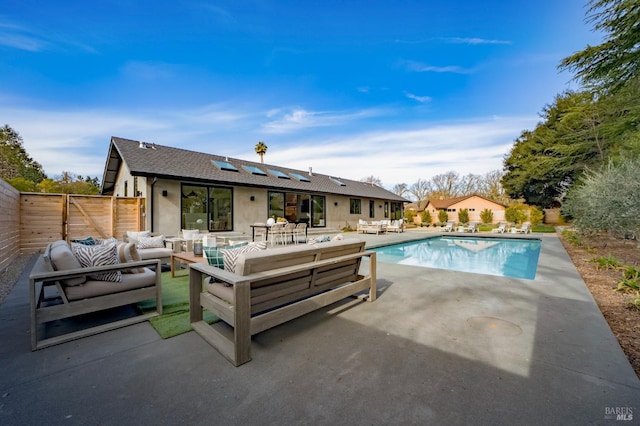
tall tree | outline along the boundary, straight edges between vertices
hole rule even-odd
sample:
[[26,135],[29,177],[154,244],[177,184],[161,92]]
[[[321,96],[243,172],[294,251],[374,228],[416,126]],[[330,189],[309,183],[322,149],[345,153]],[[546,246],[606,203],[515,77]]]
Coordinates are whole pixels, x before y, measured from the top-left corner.
[[545,107],[541,115],[543,119],[533,131],[525,130],[519,137],[503,162],[505,174],[502,183],[507,194],[513,198],[524,198],[527,203],[543,207],[558,206],[567,192],[586,170],[599,170],[612,160],[640,155],[640,128],[637,118],[640,114],[640,77],[630,82],[617,92],[599,96],[591,92],[567,92],[557,96],[554,103]]
[[588,46],[583,50],[563,59],[559,66],[559,70],[569,70],[576,73],[575,78],[581,80],[586,86],[594,88],[602,93],[615,92],[622,88],[628,81],[640,76],[640,7],[637,0],[589,0],[586,21],[594,24],[594,30],[604,32],[604,42],[595,46]]
[[533,131],[525,130],[515,142],[512,148],[503,161],[505,174],[502,180],[502,184],[507,194],[512,198],[524,198],[527,203],[545,208],[558,206],[562,198],[568,189],[587,166],[596,163],[601,164],[601,158],[596,147],[598,127],[593,125],[595,110],[593,110],[593,95],[587,92],[567,92],[556,97],[553,104],[545,106],[541,115],[544,120],[538,124]]
[[405,183],[400,183],[395,185],[392,189],[392,192],[400,196],[406,196],[404,195],[408,193],[408,185]]
[[6,125],[0,129],[0,177],[9,180],[14,178],[21,177],[28,181],[38,183],[46,177],[41,165],[32,159],[27,153],[23,146],[23,141],[21,136],[9,126]]
[[266,144],[262,141],[260,141],[256,144],[255,148],[255,152],[260,156],[260,159],[261,163],[264,163],[263,158],[266,153],[268,148]]
[[445,199],[452,198],[460,195],[459,191],[460,179],[458,174],[454,171],[450,171],[445,173],[433,176],[431,180],[431,195],[434,197],[441,197]]
[[408,191],[415,199],[415,200],[419,202],[425,200],[431,192],[431,185],[429,181],[422,179],[420,179],[409,187]]

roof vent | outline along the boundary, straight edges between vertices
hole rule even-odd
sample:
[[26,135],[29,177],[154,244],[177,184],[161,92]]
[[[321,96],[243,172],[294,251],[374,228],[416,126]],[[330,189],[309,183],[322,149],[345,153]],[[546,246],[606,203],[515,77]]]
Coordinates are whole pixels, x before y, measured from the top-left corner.
[[312,172],[312,168],[310,165],[309,170],[309,176],[313,176]]
[[142,149],[147,149],[147,145],[143,142],[141,142],[143,141],[139,142],[139,148]]

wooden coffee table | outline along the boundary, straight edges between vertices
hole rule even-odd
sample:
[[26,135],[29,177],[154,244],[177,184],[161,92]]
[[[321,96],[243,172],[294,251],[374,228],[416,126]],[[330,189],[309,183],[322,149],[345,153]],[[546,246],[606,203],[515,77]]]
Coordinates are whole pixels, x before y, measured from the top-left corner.
[[175,264],[177,262],[190,264],[191,263],[208,263],[207,259],[203,255],[198,256],[194,255],[193,252],[186,251],[184,252],[172,253],[171,258],[171,277],[174,278],[176,277],[175,273],[176,269]]

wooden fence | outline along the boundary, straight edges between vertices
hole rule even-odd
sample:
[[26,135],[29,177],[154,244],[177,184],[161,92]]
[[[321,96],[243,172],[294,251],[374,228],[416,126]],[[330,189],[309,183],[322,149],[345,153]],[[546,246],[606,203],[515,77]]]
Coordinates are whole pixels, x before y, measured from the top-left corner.
[[20,250],[20,192],[0,178],[0,274],[4,271],[19,254]]
[[43,251],[47,244],[60,239],[67,240],[89,236],[102,238],[115,237],[121,240],[126,231],[144,230],[144,218],[145,206],[144,199],[106,196],[28,193],[20,193],[0,178],[0,273],[20,254],[31,254]]
[[103,196],[56,194],[22,193],[20,197],[20,252],[26,254],[42,251],[50,242],[62,239],[68,241],[72,239],[90,236],[101,238],[115,237],[119,239],[128,231],[142,229],[144,225],[142,217],[144,210],[144,200],[140,198],[131,198]]

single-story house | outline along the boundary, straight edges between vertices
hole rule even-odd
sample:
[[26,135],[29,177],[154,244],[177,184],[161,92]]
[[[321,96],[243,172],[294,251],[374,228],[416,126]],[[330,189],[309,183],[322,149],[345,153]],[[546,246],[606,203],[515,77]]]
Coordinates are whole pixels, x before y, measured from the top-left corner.
[[324,228],[341,229],[346,226],[355,228],[359,219],[374,221],[386,219],[398,219],[403,217],[403,205],[406,199],[381,187],[368,183],[315,173],[311,169],[304,171],[273,165],[253,162],[116,137],[112,136],[102,182],[101,193],[105,195],[138,196],[145,199],[146,210],[145,221],[146,229],[165,235],[179,235],[181,229],[199,229],[204,232],[237,232],[251,234],[251,225],[257,222],[265,223],[269,218],[284,218],[290,222],[306,222],[310,228]]
[[458,214],[461,209],[468,209],[469,221],[474,222],[481,222],[480,213],[487,208],[493,212],[493,223],[497,223],[505,220],[505,206],[478,195],[467,195],[448,199],[438,199],[415,202],[405,205],[405,209],[414,211],[416,214],[416,221],[420,222],[421,211],[428,211],[431,216],[432,222],[438,222],[438,215],[440,210],[445,210],[448,215],[448,220],[452,220],[458,222]]

